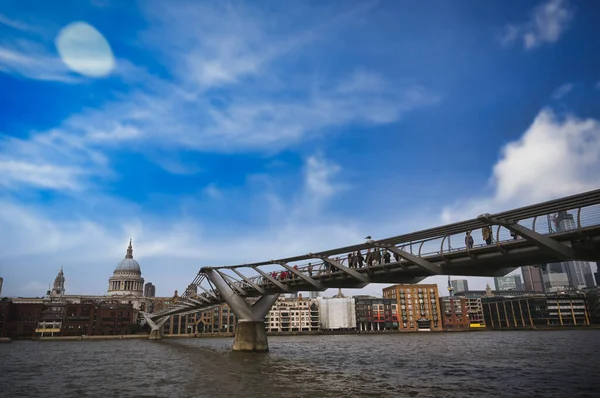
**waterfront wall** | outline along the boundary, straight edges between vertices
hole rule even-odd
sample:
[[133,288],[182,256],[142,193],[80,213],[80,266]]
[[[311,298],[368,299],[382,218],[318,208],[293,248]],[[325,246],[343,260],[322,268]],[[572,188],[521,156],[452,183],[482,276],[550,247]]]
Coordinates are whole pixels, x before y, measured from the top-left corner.
[[144,339],[148,339],[150,335],[146,334],[138,334],[136,335],[108,335],[86,336],[65,336],[45,337],[41,337],[31,340],[38,341],[75,341],[90,340],[88,341],[97,340],[121,340]]

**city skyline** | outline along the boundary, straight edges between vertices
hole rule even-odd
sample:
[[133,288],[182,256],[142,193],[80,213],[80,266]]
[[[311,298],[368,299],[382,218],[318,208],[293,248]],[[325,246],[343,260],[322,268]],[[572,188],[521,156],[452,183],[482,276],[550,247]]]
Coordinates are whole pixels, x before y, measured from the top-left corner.
[[[367,235],[380,239],[589,190],[600,187],[600,74],[599,5],[562,0],[524,1],[507,8],[503,1],[465,3],[438,1],[428,4],[350,1],[341,6],[291,2],[283,6],[267,2],[203,4],[191,1],[141,2],[126,7],[110,0],[88,4],[67,0],[58,12],[46,2],[8,2],[0,12],[0,83],[8,94],[0,99],[0,273],[4,279],[3,296],[41,296],[63,265],[69,292],[105,295],[107,282],[132,237],[145,280],[155,283],[157,297],[183,292],[201,267],[244,263],[291,256],[364,242]],[[494,279],[466,277],[472,290],[483,290]],[[446,293],[447,277],[426,278]],[[386,285],[373,285],[347,294],[378,292]],[[547,67],[560,59],[560,67]]]

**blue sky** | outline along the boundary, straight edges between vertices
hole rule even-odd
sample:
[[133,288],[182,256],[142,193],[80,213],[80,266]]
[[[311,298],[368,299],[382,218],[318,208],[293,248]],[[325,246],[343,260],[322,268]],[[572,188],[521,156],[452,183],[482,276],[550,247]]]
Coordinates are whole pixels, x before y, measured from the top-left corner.
[[[366,235],[381,238],[599,187],[600,153],[600,6],[592,2],[546,1],[435,1],[330,1],[247,2],[147,1],[127,3],[99,0],[88,2],[3,1],[0,11],[0,276],[4,277],[3,295],[41,295],[63,265],[69,293],[102,294],[131,237],[146,281],[153,281],[160,296],[184,289],[201,266],[258,261],[361,242]],[[470,278],[472,288],[484,288],[489,278]],[[373,285],[364,290],[381,293],[381,285]],[[444,277],[427,279],[445,286]]]

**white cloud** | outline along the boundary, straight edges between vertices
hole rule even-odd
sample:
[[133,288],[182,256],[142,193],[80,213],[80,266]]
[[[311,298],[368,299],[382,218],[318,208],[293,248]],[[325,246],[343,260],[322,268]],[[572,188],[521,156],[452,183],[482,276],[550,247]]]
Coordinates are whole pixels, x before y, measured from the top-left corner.
[[32,79],[48,81],[57,81],[65,83],[74,83],[79,82],[79,79],[73,76],[59,58],[37,43],[27,40],[20,40],[12,43],[0,42],[0,72],[13,74]]
[[542,110],[533,123],[519,140],[509,143],[503,148],[501,157],[494,167],[492,181],[494,192],[493,196],[475,198],[464,203],[446,207],[442,215],[442,221],[447,222],[472,218],[482,213],[493,212],[542,201],[597,188],[600,184],[600,122],[592,119],[582,120],[572,115],[567,115],[561,120],[550,110]]
[[[107,176],[111,173],[107,166],[108,158],[96,149],[77,134],[79,129],[71,134],[60,130],[51,130],[43,133],[35,134],[28,138],[22,139],[0,136],[0,168],[3,172],[0,176],[0,183],[6,187],[19,190],[29,185],[38,188],[61,190],[81,190],[88,185],[90,177],[97,176]],[[102,136],[94,136],[97,141]]]
[[[191,218],[184,209],[180,215],[169,218],[159,218],[132,204],[121,202],[104,202],[97,197],[75,198],[81,203],[67,206],[70,210],[67,214],[61,208],[35,207],[0,198],[0,251],[3,259],[0,263],[0,272],[5,278],[5,291],[6,295],[41,294],[46,291],[24,293],[21,287],[33,279],[51,282],[60,266],[64,266],[71,293],[103,294],[108,278],[123,255],[129,238],[133,238],[135,256],[141,264],[145,279],[156,284],[160,294],[166,295],[187,285],[201,266],[243,263],[290,256],[332,248],[362,241],[366,230],[376,235],[388,230],[398,234],[416,226],[404,214],[398,214],[401,224],[396,219],[375,225],[362,217],[343,218],[311,207],[313,195],[318,195],[322,204],[336,195],[341,184],[338,180],[340,167],[315,154],[306,159],[303,183],[292,194],[292,200],[284,200],[268,176],[258,176],[249,182],[255,185],[242,193],[245,207],[255,216],[253,202],[260,207],[260,223],[250,227],[226,220],[204,225],[201,218]],[[239,198],[231,198],[230,190],[218,189],[218,195],[214,195],[213,201],[224,203],[225,208],[239,205]],[[381,287],[375,285],[368,288],[368,292],[380,292]],[[203,209],[200,202],[194,211]],[[172,205],[176,208],[180,203],[174,200]],[[16,264],[24,264],[18,272]],[[89,207],[83,204],[91,201],[93,205]]]
[[380,93],[386,91],[389,87],[381,76],[372,72],[363,70],[357,70],[345,81],[341,82],[337,90],[341,93],[373,93],[371,92]]
[[559,100],[568,94],[573,90],[574,86],[574,84],[568,83],[563,85],[562,85],[555,90],[551,96],[553,100]]
[[308,195],[321,199],[327,199],[335,193],[337,189],[332,180],[335,175],[340,172],[341,168],[339,165],[328,163],[320,156],[315,156],[313,155],[308,158],[306,162],[305,173],[305,181]]
[[[251,181],[262,184],[258,199],[266,213],[264,224],[247,228],[228,223],[205,226],[187,217],[160,220],[122,203],[116,205],[118,210],[103,208],[104,218],[56,219],[35,209],[4,199],[0,205],[0,247],[6,267],[17,262],[40,270],[36,279],[52,281],[60,265],[65,265],[72,288],[71,292],[103,294],[106,281],[123,252],[128,238],[133,237],[136,256],[140,261],[146,280],[156,282],[160,294],[170,294],[175,289],[182,289],[201,266],[243,263],[298,254],[360,242],[367,231],[374,236],[382,237],[436,225],[440,219],[416,217],[412,208],[410,214],[398,214],[382,223],[373,224],[367,215],[345,219],[323,211],[303,211],[311,206],[307,198],[318,196],[325,202],[339,192],[341,168],[319,154],[307,157],[304,172],[304,185],[296,193],[295,200],[286,201],[270,188],[269,180],[258,176]],[[494,192],[493,196],[476,198],[444,209],[443,222],[471,218],[483,212],[492,212],[597,187],[600,183],[597,171],[600,167],[600,123],[594,120],[582,120],[570,115],[559,120],[550,110],[543,110],[520,139],[506,145],[493,173]],[[5,281],[6,294],[25,294],[21,287],[30,281],[30,276],[12,274]],[[472,288],[483,289],[491,278],[469,278]],[[437,277],[426,280],[444,287],[445,278]],[[228,200],[228,193],[220,190],[219,201]],[[381,286],[373,285],[366,292],[380,292]],[[252,203],[254,199],[245,197],[246,203]],[[165,273],[166,266],[175,272]]]
[[503,45],[510,45],[518,40],[522,41],[525,49],[530,50],[540,46],[545,43],[555,43],[567,29],[569,25],[573,20],[574,12],[569,5],[567,0],[550,0],[545,3],[538,5],[532,12],[531,20],[520,25],[511,24],[506,27],[505,31],[500,40]]
[[[154,79],[152,89],[157,91],[147,93],[135,92],[122,101],[110,103],[101,108],[70,117],[57,128],[45,132],[35,133],[27,139],[0,139],[6,158],[14,162],[42,163],[62,168],[85,168],[90,174],[79,174],[78,178],[111,173],[109,153],[120,151],[148,151],[158,147],[167,152],[180,149],[219,152],[275,151],[290,147],[309,137],[326,133],[331,129],[350,124],[375,125],[396,122],[413,109],[435,104],[439,97],[418,86],[379,91],[373,86],[368,92],[357,86],[356,75],[352,75],[313,94],[309,93],[299,98],[286,100],[242,95],[226,104],[214,105],[207,98],[191,96],[179,87]],[[200,167],[184,167],[179,163],[158,156],[151,158],[168,171],[178,174],[193,174],[201,171]],[[385,81],[375,73],[369,73],[369,81]],[[353,91],[338,92],[337,87],[353,87]]]
[[78,182],[79,177],[85,173],[81,170],[73,167],[63,167],[46,164],[35,164],[10,160],[4,161],[0,157],[0,185],[7,187],[14,187],[18,188],[23,185],[32,185],[38,188],[44,189],[63,190],[79,190],[81,187]]
[[[295,145],[304,140],[350,124],[368,125],[395,123],[413,109],[435,104],[440,98],[419,85],[407,86],[393,85],[377,72],[362,70],[316,85],[312,76],[295,75],[296,85],[291,83],[263,92],[273,76],[288,80],[288,69],[280,64],[284,56],[300,49],[303,45],[317,41],[320,35],[350,21],[356,13],[373,6],[369,3],[318,23],[314,27],[303,31],[270,20],[252,8],[219,6],[215,7],[183,2],[180,7],[153,8],[147,12],[153,29],[145,38],[148,47],[159,51],[169,62],[174,82],[167,82],[126,61],[120,61],[115,73],[127,80],[139,83],[139,87],[96,109],[71,116],[53,130],[32,133],[29,138],[19,140],[0,137],[5,163],[47,165],[46,172],[64,173],[57,179],[65,179],[64,170],[85,169],[87,173],[71,173],[71,178],[83,184],[88,176],[112,175],[110,159],[119,152],[142,151],[146,154],[159,148],[164,153],[171,154],[179,149],[218,152],[278,151]],[[2,60],[2,49],[0,45],[0,69],[32,78],[67,81],[76,80],[59,60],[45,53],[43,47],[30,41],[11,40],[13,46],[19,45],[20,52],[12,52]],[[201,166],[188,166],[162,155],[149,157],[166,170],[176,174],[193,174],[201,171]],[[235,95],[214,94],[210,89],[224,85],[235,87]],[[242,79],[250,74],[254,76],[252,83]],[[21,46],[36,47],[35,52]],[[18,177],[23,183],[29,179]]]
[[30,32],[35,33],[39,31],[39,30],[36,26],[20,21],[10,18],[6,15],[0,14],[0,24],[19,31],[26,32]]
[[[282,205],[286,208],[272,221],[252,229],[225,223],[214,224],[209,228],[184,216],[162,221],[133,207],[131,213],[125,209],[130,205],[118,203],[119,211],[103,207],[102,217],[78,219],[72,216],[65,219],[50,217],[48,212],[6,200],[0,200],[0,250],[3,254],[3,262],[0,266],[0,271],[5,277],[5,294],[23,294],[22,285],[30,281],[32,272],[51,282],[60,266],[64,265],[67,279],[71,279],[71,292],[102,294],[105,290],[108,278],[124,252],[127,240],[133,238],[135,255],[142,267],[146,280],[156,283],[160,294],[170,294],[175,289],[185,286],[201,266],[240,263],[263,260],[268,256],[283,257],[355,242],[360,236],[358,223],[333,220],[325,215],[321,218],[306,216],[300,221],[289,215],[295,213],[294,205]],[[18,262],[29,272],[10,272]],[[113,216],[118,212],[131,214],[123,217]],[[221,196],[215,200],[228,200]],[[44,290],[35,295],[43,294]]]
[[[195,85],[200,91],[241,82],[243,79],[258,76],[264,79],[271,71],[270,64],[304,47],[317,42],[324,36],[343,25],[348,23],[375,6],[376,2],[369,2],[345,9],[342,13],[328,16],[325,11],[316,23],[314,9],[307,9],[301,14],[302,6],[296,8],[294,13],[285,13],[278,16],[266,15],[264,11],[250,6],[238,3],[234,6],[223,2],[216,4],[202,4],[198,2],[179,1],[177,7],[153,4],[143,8],[149,19],[159,28],[146,32],[146,40],[154,46],[159,46],[165,57],[165,62],[171,64],[179,80]],[[264,85],[258,84],[256,88],[264,90]],[[303,20],[302,24],[298,25],[298,20]]]
[[204,194],[208,195],[210,198],[215,199],[219,199],[223,198],[223,192],[213,183],[212,183],[208,185],[203,189]]

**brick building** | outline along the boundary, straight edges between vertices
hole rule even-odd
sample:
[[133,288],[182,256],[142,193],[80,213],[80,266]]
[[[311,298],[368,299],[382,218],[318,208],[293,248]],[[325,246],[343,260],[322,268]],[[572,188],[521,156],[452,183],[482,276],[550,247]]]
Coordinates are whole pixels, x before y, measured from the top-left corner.
[[442,297],[439,300],[441,309],[442,319],[442,325],[445,330],[451,330],[470,329],[470,321],[468,307],[468,299],[464,298]]
[[8,337],[12,339],[25,339],[34,338],[38,322],[42,318],[42,313],[45,307],[42,302],[28,302],[16,304],[9,299],[3,299],[0,303],[0,337]]
[[373,331],[398,330],[399,326],[398,310],[398,306],[395,300],[383,298],[378,298],[367,296],[355,296],[356,322],[357,331]]
[[395,285],[383,289],[383,297],[386,299],[391,299],[396,301],[399,315],[399,331],[443,331],[437,284],[407,284],[405,285]]

